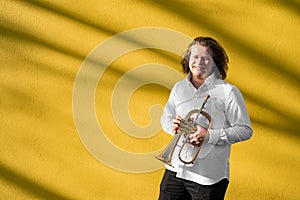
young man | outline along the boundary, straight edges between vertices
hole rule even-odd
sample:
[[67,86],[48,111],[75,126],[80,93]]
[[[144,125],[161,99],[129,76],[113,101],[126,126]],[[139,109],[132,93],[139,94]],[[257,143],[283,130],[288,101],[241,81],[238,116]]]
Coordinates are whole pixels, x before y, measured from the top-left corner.
[[[232,144],[249,139],[252,135],[252,130],[250,121],[242,95],[237,87],[225,81],[227,69],[228,57],[224,49],[215,39],[208,37],[196,37],[189,46],[181,63],[184,71],[187,75],[185,80],[178,81],[172,89],[161,119],[162,129],[168,133],[175,134],[181,129],[182,120],[191,110],[200,108],[207,94],[210,95],[204,109],[211,117],[211,127],[205,127],[198,121],[196,121],[197,130],[189,135],[188,142],[195,147],[201,145],[201,150],[193,164],[185,164],[178,159],[178,155],[173,155],[172,163],[173,167],[166,165],[166,170],[160,186],[160,191],[159,200],[188,199],[196,200],[201,199],[222,200],[224,198],[229,181],[229,157]],[[180,144],[175,148],[180,148]]]

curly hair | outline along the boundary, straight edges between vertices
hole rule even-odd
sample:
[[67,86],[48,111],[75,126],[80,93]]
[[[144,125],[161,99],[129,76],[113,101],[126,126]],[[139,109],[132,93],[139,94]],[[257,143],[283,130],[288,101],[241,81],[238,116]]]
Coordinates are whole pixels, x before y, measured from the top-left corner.
[[196,37],[193,41],[188,47],[187,51],[185,53],[181,62],[181,64],[183,68],[184,73],[188,74],[190,72],[189,63],[190,56],[191,52],[191,50],[190,50],[192,46],[198,44],[202,46],[206,46],[210,48],[212,51],[212,58],[219,71],[220,75],[219,79],[220,78],[224,80],[226,78],[227,74],[228,66],[227,64],[229,61],[227,54],[222,46],[214,39],[210,37],[205,37],[199,36],[201,37]]

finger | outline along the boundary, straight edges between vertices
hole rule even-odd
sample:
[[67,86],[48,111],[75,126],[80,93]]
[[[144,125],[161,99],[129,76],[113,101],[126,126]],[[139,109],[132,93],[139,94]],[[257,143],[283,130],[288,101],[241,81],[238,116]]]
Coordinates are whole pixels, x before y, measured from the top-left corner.
[[189,141],[192,143],[199,143],[203,141],[205,139],[202,137],[189,137]]
[[201,134],[197,132],[194,133],[189,135],[189,138],[192,139],[192,138],[196,140],[198,140],[201,136]]
[[200,144],[200,142],[192,142],[191,144],[195,146],[199,146]]
[[172,122],[174,124],[180,124],[181,121],[177,119],[173,119]]
[[177,124],[173,124],[173,128],[175,129],[179,129],[179,125]]
[[188,138],[191,140],[195,138],[195,134],[189,134]]
[[195,146],[199,146],[204,142],[202,141],[197,141],[190,143]]
[[179,116],[176,116],[175,119],[179,120],[183,119]]
[[191,142],[189,143],[194,143],[198,141],[196,138],[193,138],[189,140]]
[[173,127],[176,128],[180,127],[179,126],[179,124],[175,123],[173,123]]

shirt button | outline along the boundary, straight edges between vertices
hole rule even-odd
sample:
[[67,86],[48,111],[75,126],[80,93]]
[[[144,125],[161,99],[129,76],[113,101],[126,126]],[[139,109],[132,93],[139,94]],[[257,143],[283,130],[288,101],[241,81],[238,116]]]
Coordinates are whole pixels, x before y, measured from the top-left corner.
[[178,168],[178,170],[177,175],[181,176],[183,171],[183,169],[182,168]]

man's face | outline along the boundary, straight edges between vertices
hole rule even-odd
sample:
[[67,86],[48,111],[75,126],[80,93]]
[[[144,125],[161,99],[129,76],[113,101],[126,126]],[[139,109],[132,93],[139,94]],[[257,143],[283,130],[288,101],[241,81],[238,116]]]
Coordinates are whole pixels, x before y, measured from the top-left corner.
[[205,80],[212,72],[213,66],[212,52],[210,48],[206,46],[202,46],[198,44],[196,44],[191,47],[191,52],[189,62],[189,66],[190,70],[193,75],[193,77],[197,77]]

